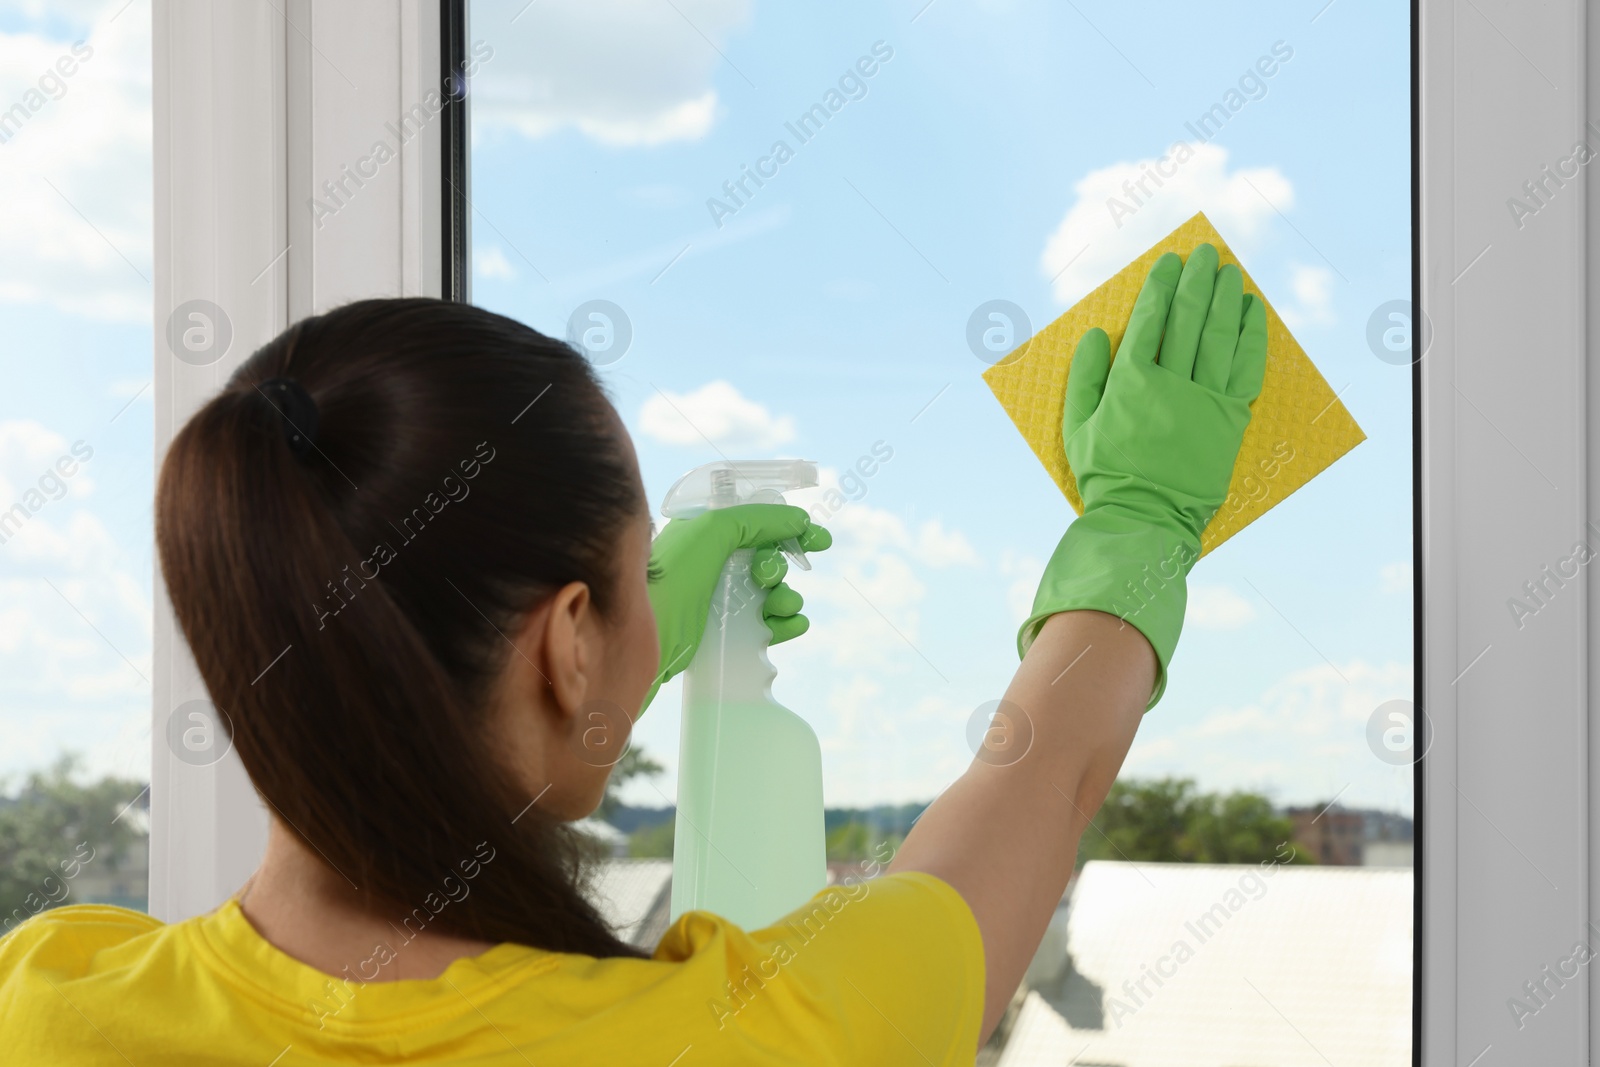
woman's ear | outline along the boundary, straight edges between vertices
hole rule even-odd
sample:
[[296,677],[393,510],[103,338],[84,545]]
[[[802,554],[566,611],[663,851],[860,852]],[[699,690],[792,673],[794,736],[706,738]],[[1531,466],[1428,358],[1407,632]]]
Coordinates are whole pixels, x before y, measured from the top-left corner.
[[559,589],[549,600],[537,658],[543,661],[557,711],[564,719],[574,717],[585,701],[593,683],[590,675],[600,662],[596,649],[592,648],[594,615],[595,610],[588,586],[582,582],[571,582]]

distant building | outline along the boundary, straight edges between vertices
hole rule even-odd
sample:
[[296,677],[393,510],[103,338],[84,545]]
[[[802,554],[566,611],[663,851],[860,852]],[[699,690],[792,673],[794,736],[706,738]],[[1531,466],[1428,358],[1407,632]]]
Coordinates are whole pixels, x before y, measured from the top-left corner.
[[1362,813],[1331,806],[1327,808],[1290,808],[1287,813],[1294,823],[1293,843],[1305,851],[1316,864],[1339,866],[1360,866],[1362,861],[1362,848],[1365,838],[1365,820]]
[[[1284,813],[1294,822],[1293,843],[1318,864],[1333,866],[1410,866],[1414,827],[1411,819],[1395,813],[1327,805],[1315,807],[1290,808]],[[1366,856],[1373,849],[1373,859]]]

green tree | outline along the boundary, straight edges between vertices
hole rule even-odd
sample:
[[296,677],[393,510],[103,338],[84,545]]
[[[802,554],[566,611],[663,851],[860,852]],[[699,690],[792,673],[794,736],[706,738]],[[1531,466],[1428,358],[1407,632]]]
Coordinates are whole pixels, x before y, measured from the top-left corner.
[[[1218,863],[1256,863],[1276,855],[1282,845],[1293,838],[1293,823],[1290,818],[1276,814],[1270,800],[1258,794],[1236,792],[1225,794],[1210,794],[1199,797],[1190,811],[1185,843],[1187,851],[1196,857],[1191,862]],[[1297,849],[1291,863],[1313,863],[1302,849]]]
[[142,782],[107,777],[87,785],[74,781],[78,760],[67,755],[47,770],[29,773],[14,796],[0,798],[0,934],[41,910],[72,901],[72,879],[89,863],[115,870],[126,851],[144,836],[133,824],[126,809],[146,789]]
[[[1147,780],[1118,780],[1092,825],[1083,835],[1078,854],[1078,865],[1094,859],[1157,862],[1221,863],[1226,864],[1255,863],[1276,857],[1280,845],[1292,839],[1293,820],[1275,813],[1269,798],[1249,792],[1200,793],[1192,779],[1166,778]],[[1290,863],[1311,862],[1301,849]]]
[[842,862],[860,862],[876,858],[880,855],[880,846],[886,842],[896,851],[904,835],[883,832],[877,828],[861,821],[851,820],[840,825],[828,833],[825,840],[827,860]]
[[1195,786],[1192,780],[1168,778],[1146,782],[1135,780],[1115,782],[1091,827],[1084,832],[1079,847],[1078,865],[1092,859],[1123,859],[1150,862],[1180,862],[1179,843],[1184,835],[1188,810],[1195,797]]
[[614,767],[608,780],[603,798],[595,814],[600,819],[609,821],[621,804],[620,791],[624,784],[637,777],[653,778],[664,771],[664,767],[637,747],[630,747]]
[[636,858],[672,858],[675,836],[675,819],[669,818],[652,826],[641,827],[629,836],[629,856]]

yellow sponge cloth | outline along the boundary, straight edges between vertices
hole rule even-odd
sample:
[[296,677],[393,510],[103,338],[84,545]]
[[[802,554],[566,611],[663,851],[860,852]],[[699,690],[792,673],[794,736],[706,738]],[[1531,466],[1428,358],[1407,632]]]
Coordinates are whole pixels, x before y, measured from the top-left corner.
[[985,381],[1078,514],[1084,508],[1063,448],[1061,429],[1067,375],[1076,344],[1086,330],[1097,325],[1109,334],[1114,358],[1138,294],[1155,260],[1170,250],[1186,257],[1198,245],[1207,241],[1218,249],[1220,264],[1233,263],[1242,270],[1244,289],[1265,304],[1268,323],[1268,355],[1263,390],[1253,408],[1226,500],[1202,534],[1202,556],[1297,490],[1366,438],[1363,432],[1205,215],[1195,215],[983,374]]

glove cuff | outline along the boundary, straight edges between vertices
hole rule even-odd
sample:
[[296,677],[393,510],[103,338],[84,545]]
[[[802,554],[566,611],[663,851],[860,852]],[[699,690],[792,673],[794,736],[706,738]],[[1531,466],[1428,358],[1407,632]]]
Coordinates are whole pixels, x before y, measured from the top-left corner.
[[1165,690],[1168,665],[1180,636],[1187,600],[1186,576],[1199,556],[1199,541],[1106,506],[1088,512],[1070,525],[1046,568],[1029,617],[1018,633],[1018,654],[1024,656],[1049,616],[1068,610],[1095,610],[1117,616],[1146,637],[1159,659],[1157,680],[1146,710],[1156,705]]

